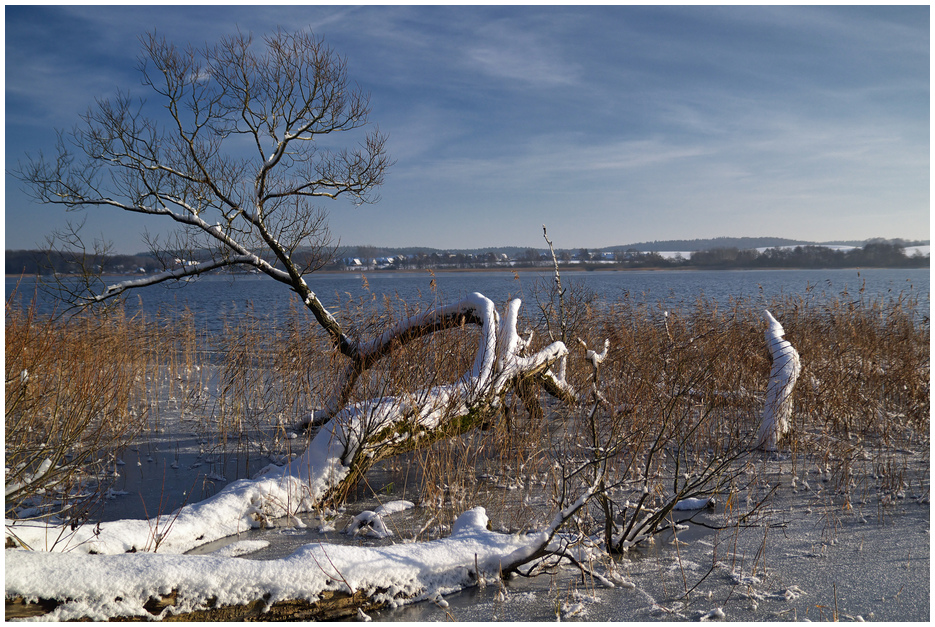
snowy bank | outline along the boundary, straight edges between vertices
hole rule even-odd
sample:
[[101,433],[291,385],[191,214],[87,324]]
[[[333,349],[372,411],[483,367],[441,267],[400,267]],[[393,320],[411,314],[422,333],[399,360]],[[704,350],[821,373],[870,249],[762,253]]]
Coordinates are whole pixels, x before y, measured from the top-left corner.
[[[405,543],[382,547],[368,547],[318,544],[304,546],[285,559],[262,561],[212,555],[167,555],[148,553],[101,555],[14,550],[6,550],[5,581],[7,599],[19,596],[26,600],[53,599],[60,602],[52,612],[39,617],[43,620],[106,619],[118,616],[158,618],[216,607],[246,605],[261,599],[267,607],[288,600],[318,601],[325,592],[361,593],[370,600],[389,607],[434,598],[477,584],[477,567],[483,577],[496,578],[501,558],[527,546],[534,537],[489,532],[484,508],[477,507],[459,516],[449,538],[421,543]],[[173,603],[164,608],[157,602],[171,595]],[[158,614],[149,610],[160,606]]]

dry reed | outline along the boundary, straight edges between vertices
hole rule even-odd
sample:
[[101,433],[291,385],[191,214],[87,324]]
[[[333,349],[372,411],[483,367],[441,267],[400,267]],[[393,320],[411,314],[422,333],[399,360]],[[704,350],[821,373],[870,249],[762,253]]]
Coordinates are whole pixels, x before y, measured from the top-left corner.
[[[680,496],[711,493],[746,481],[744,462],[759,420],[770,364],[763,337],[762,310],[745,300],[722,305],[702,297],[671,312],[627,294],[611,303],[573,284],[565,294],[566,325],[560,326],[554,293],[543,292],[521,323],[535,331],[533,350],[563,333],[570,347],[567,380],[586,393],[593,373],[576,341],[596,347],[609,338],[611,348],[596,384],[603,402],[570,409],[541,396],[541,412],[512,394],[478,429],[385,462],[393,487],[418,499],[442,530],[467,507],[484,504],[497,528],[519,530],[543,523],[551,507],[572,497],[600,465],[607,499],[583,513],[598,525],[603,517],[614,521],[614,531],[637,530],[635,521]],[[7,486],[34,474],[48,456],[56,475],[27,484],[7,507],[25,512],[26,501],[46,500],[42,513],[63,510],[68,492],[86,494],[93,468],[141,429],[163,429],[167,411],[194,422],[213,453],[268,457],[280,462],[305,447],[291,427],[322,403],[342,364],[305,310],[295,309],[278,321],[250,310],[225,320],[223,334],[210,335],[191,313],[127,319],[118,312],[106,318],[80,317],[63,324],[40,320],[31,310],[19,311],[7,307],[6,348]],[[855,490],[854,470],[898,484],[900,467],[879,451],[896,447],[929,448],[929,324],[912,294],[883,301],[845,294],[829,301],[808,293],[770,303],[800,355],[805,369],[795,392],[794,428],[784,447],[818,461],[841,490]],[[395,350],[361,379],[352,400],[416,394],[422,388],[455,381],[472,363],[479,333],[470,326],[436,333]],[[434,293],[416,305],[366,291],[358,300],[347,299],[338,307],[351,328],[363,336],[445,299]]]

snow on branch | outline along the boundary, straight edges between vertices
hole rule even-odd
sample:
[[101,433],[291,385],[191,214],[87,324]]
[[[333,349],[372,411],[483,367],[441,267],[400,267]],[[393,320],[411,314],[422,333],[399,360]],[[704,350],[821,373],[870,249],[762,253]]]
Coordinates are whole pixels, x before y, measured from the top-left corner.
[[313,424],[320,424],[334,416],[343,408],[359,375],[379,359],[393,351],[396,347],[434,332],[468,323],[482,326],[481,338],[472,369],[461,376],[461,384],[472,388],[477,392],[487,391],[492,383],[502,388],[510,382],[511,377],[527,375],[534,372],[545,377],[545,369],[568,352],[563,343],[556,342],[527,358],[520,355],[527,344],[517,332],[516,323],[521,302],[518,298],[508,304],[506,317],[502,321],[492,301],[480,293],[472,293],[461,301],[408,317],[372,339],[355,343],[347,352],[354,360],[343,369],[333,393],[310,419]]
[[767,389],[765,407],[756,439],[756,447],[766,450],[776,450],[780,438],[788,432],[791,426],[792,394],[794,386],[801,370],[799,355],[792,345],[784,337],[784,328],[768,311],[764,311],[768,326],[765,334],[772,361],[772,366]]
[[592,368],[597,371],[600,365],[606,358],[610,344],[609,339],[605,339],[602,351],[599,353],[588,348],[586,343],[579,338],[578,341],[584,348],[587,360],[592,364]]
[[119,282],[108,286],[103,293],[89,298],[93,302],[100,302],[116,296],[128,290],[158,284],[163,282],[188,278],[204,274],[215,269],[234,265],[245,264],[261,267],[266,271],[282,274],[285,279],[289,276],[271,267],[256,256],[257,255],[246,255],[232,256],[221,259],[189,264],[182,263],[179,267],[143,277]]
[[504,573],[516,572],[520,567],[557,553],[550,546],[557,532],[566,523],[599,491],[603,477],[599,476],[574,502],[563,507],[555,513],[549,525],[543,530],[526,536],[526,540],[524,544],[506,555],[498,556],[497,564],[488,564],[487,568],[497,568]]
[[[480,408],[495,407],[501,394],[520,378],[541,373],[568,351],[561,342],[556,342],[527,357],[518,354],[523,344],[516,330],[517,311],[521,301],[515,300],[508,305],[507,315],[502,321],[492,302],[481,294],[475,293],[458,303],[407,319],[375,341],[361,346],[371,354],[386,351],[400,338],[423,334],[442,322],[456,320],[464,314],[480,322],[482,328],[473,366],[452,384],[436,386],[399,397],[391,396],[371,399],[345,407],[326,423],[315,437],[305,455],[297,464],[311,485],[316,483],[315,477],[338,477],[356,456],[362,453],[379,457],[381,447],[434,431],[453,418],[470,415]],[[356,375],[349,369],[345,371],[346,381]],[[322,411],[316,413],[316,421],[322,423]],[[339,402],[333,398],[328,401],[333,408]],[[324,486],[322,494],[326,494],[330,488]]]

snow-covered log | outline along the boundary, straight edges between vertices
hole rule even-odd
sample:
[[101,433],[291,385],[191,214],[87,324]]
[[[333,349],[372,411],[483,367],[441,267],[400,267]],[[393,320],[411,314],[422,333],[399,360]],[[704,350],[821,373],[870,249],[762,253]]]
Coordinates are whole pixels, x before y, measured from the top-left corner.
[[[376,398],[347,406],[321,427],[304,452],[284,467],[268,466],[253,479],[234,482],[212,497],[150,520],[124,520],[67,530],[55,524],[6,522],[6,535],[35,550],[78,551],[106,554],[140,551],[182,553],[198,545],[267,524],[269,520],[310,511],[340,496],[377,461],[477,427],[494,411],[512,386],[547,372],[551,365],[568,353],[563,343],[556,342],[529,356],[522,355],[525,344],[515,330],[520,300],[511,301],[502,320],[491,300],[476,292],[459,303],[445,308],[439,315],[469,314],[481,320],[482,331],[473,367],[454,382],[417,391],[405,395]],[[424,318],[412,321],[413,326],[424,325]],[[407,333],[407,327],[398,327],[393,333]]]
[[765,406],[756,439],[756,447],[766,450],[776,450],[779,440],[790,430],[792,407],[792,392],[801,369],[799,355],[793,346],[784,337],[785,332],[781,324],[768,311],[764,311],[768,325],[765,335],[772,361],[772,366],[767,389]]
[[[303,546],[290,556],[276,560],[252,560],[212,555],[163,555],[147,553],[104,555],[8,550],[5,557],[5,579],[8,613],[11,599],[20,599],[23,610],[32,610],[32,615],[46,613],[41,620],[106,620],[117,616],[145,618],[241,618],[249,611],[265,616],[325,618],[341,616],[317,611],[336,595],[350,596],[348,608],[391,606],[432,599],[475,585],[479,579],[497,577],[500,560],[530,544],[530,537],[489,531],[486,513],[480,506],[462,514],[453,525],[451,536],[440,540],[372,547],[314,544]],[[284,615],[274,610],[297,600],[299,611]],[[238,613],[219,613],[221,608],[244,608]]]
[[[347,406],[322,426],[304,455],[292,463],[289,472],[306,480],[313,501],[322,502],[338,492],[372,464],[384,458],[426,445],[441,436],[447,437],[474,429],[498,406],[504,394],[521,380],[537,377],[568,352],[563,343],[556,342],[527,357],[521,354],[524,345],[516,330],[517,314],[521,303],[518,299],[509,302],[506,316],[501,320],[492,302],[481,294],[474,293],[459,303],[447,308],[438,314],[448,316],[458,313],[468,313],[481,319],[482,332],[473,367],[453,383],[420,390],[404,396],[377,398]],[[399,327],[392,333],[396,336],[407,333],[411,327]],[[425,319],[413,319],[413,325],[420,328],[425,324]],[[387,338],[380,338],[379,347],[388,344]]]

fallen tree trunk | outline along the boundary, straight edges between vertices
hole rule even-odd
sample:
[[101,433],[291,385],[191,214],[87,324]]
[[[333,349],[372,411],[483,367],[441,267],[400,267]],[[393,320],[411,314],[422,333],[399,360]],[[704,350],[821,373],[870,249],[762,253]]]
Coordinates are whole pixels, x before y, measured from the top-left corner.
[[[290,472],[306,480],[312,491],[311,499],[320,504],[339,496],[377,461],[426,446],[438,440],[463,434],[479,426],[499,410],[503,397],[508,391],[531,384],[544,385],[544,375],[554,363],[568,353],[564,343],[556,342],[529,356],[523,356],[528,343],[519,336],[516,327],[520,302],[517,298],[508,304],[506,315],[501,319],[492,302],[481,294],[474,293],[462,302],[443,311],[443,315],[467,313],[481,321],[482,331],[473,367],[455,382],[417,391],[405,396],[373,399],[347,407],[324,424],[301,458],[292,463]],[[393,330],[392,336],[407,334],[408,326]],[[388,340],[380,338],[379,345],[386,345]]]
[[[386,606],[386,602],[376,602],[360,591],[350,594],[339,591],[325,591],[317,601],[311,602],[300,598],[269,603],[269,595],[245,604],[214,606],[176,614],[164,614],[165,609],[175,607],[178,597],[178,591],[174,591],[168,595],[149,599],[143,606],[150,616],[116,616],[108,619],[112,621],[149,621],[156,617],[168,622],[241,621],[331,621],[358,616],[360,612],[376,610]],[[6,599],[5,620],[37,618],[47,615],[61,605],[57,600],[41,599],[29,602],[20,596]]]
[[463,513],[455,522],[449,537],[435,541],[374,546],[308,544],[288,557],[275,560],[255,560],[207,555],[167,555],[148,553],[89,555],[78,552],[56,553],[8,549],[5,555],[5,583],[8,617],[43,616],[48,620],[171,619],[217,619],[335,618],[378,607],[391,607],[423,600],[433,600],[498,576],[505,558],[519,552],[532,553],[524,547],[541,544],[541,534],[519,535],[489,531],[485,510],[478,507]]
[[561,390],[570,398],[570,387],[549,368],[568,353],[564,343],[555,342],[530,355],[524,355],[529,344],[519,336],[516,328],[520,300],[511,300],[502,319],[491,301],[477,292],[460,302],[411,318],[370,343],[379,354],[396,339],[426,333],[438,324],[459,319],[479,321],[482,329],[472,368],[455,381],[398,396],[377,398],[346,406],[321,426],[303,454],[283,467],[269,465],[252,479],[233,482],[213,497],[150,520],[128,520],[70,529],[50,524],[20,525],[7,520],[6,534],[22,546],[35,550],[75,550],[102,555],[141,551],[183,553],[207,542],[268,524],[270,520],[309,512],[341,500],[347,491],[375,462],[475,429],[499,410],[508,391],[532,385]]

